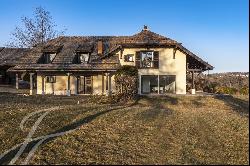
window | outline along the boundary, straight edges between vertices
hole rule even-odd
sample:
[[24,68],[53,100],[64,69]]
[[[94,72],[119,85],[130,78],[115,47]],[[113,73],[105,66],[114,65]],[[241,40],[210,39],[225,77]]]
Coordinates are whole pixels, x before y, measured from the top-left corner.
[[80,53],[76,54],[76,56],[74,62],[74,63],[79,64],[84,63],[88,63],[89,59],[89,53]]
[[49,83],[55,83],[56,81],[56,76],[46,76],[46,82]]
[[171,93],[175,93],[176,82],[176,76],[174,75],[142,75],[141,78],[141,93],[144,94],[154,93],[158,93],[158,90],[160,94]]
[[154,93],[158,93],[158,76],[156,75],[143,75],[145,76],[141,76],[141,92],[144,94]]
[[154,67],[153,66],[153,54],[154,56],[153,52],[141,52],[141,67],[146,68]]
[[159,68],[159,52],[157,51],[139,51],[141,52],[136,52],[136,63],[135,63],[138,68]]
[[134,55],[132,54],[126,54],[128,55],[124,55],[124,61],[127,62],[134,62]]
[[83,63],[87,63],[89,59],[89,54],[87,53],[83,54],[81,54],[79,55],[80,59],[80,62]]
[[175,79],[176,81],[175,75],[160,75],[159,78],[159,92],[160,94],[169,93],[175,93]]
[[38,61],[38,63],[43,64],[47,64],[52,63],[52,62],[54,59],[56,55],[56,53],[44,53]]

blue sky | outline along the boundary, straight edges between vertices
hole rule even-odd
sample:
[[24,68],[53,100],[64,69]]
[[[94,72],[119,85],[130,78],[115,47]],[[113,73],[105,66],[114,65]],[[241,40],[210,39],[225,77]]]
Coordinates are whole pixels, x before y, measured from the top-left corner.
[[151,31],[164,35],[180,42],[187,48],[211,64],[215,67],[214,72],[241,71],[249,71],[249,6],[248,0],[153,0],[60,0],[0,0],[0,46],[4,46],[10,39],[10,34],[17,25],[22,25],[19,19],[23,16],[27,16],[31,17],[35,7],[41,6],[50,12],[59,30],[66,28],[66,35],[131,35],[139,32],[142,28],[144,24],[148,25]]

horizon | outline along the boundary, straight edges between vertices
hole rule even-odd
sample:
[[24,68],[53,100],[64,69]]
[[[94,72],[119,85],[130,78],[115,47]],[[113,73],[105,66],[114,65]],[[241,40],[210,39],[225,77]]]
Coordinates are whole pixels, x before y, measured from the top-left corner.
[[21,26],[21,16],[32,17],[35,7],[41,6],[51,14],[53,20],[57,26],[57,30],[67,29],[65,36],[126,36],[133,35],[139,32],[143,29],[143,25],[147,25],[151,31],[180,42],[185,47],[208,63],[216,68],[208,73],[240,72],[249,72],[249,7],[248,9],[249,2],[246,0],[208,0],[204,1],[194,0],[186,1],[182,0],[174,1],[164,1],[160,0],[154,1],[154,4],[159,4],[157,7],[148,0],[142,1],[111,1],[113,0],[100,1],[96,0],[92,1],[52,1],[44,0],[46,1],[37,0],[39,1],[28,0],[24,2],[16,0],[2,0],[0,8],[0,18],[2,21],[2,25],[0,33],[0,47],[4,46],[7,42],[11,40],[11,32],[13,32],[16,26]]

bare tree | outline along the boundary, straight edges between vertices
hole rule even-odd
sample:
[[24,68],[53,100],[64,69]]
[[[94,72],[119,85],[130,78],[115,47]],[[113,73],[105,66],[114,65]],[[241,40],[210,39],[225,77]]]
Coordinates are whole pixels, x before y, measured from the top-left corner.
[[55,30],[56,24],[52,21],[52,16],[51,18],[50,13],[43,8],[38,6],[35,10],[34,14],[34,18],[22,17],[21,20],[24,25],[23,28],[19,27],[16,27],[14,31],[11,35],[12,35],[11,42],[8,43],[7,46],[12,47],[21,47],[21,48],[25,47],[29,48],[39,44],[43,44],[47,41],[56,37],[64,34],[65,30],[59,32],[59,31]]

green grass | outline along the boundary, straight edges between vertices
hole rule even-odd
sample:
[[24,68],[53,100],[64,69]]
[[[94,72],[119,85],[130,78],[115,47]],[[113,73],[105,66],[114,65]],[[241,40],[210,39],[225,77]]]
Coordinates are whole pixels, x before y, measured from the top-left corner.
[[[63,108],[50,112],[40,125],[34,137],[61,131],[78,128],[76,131],[63,136],[51,139],[40,146],[30,162],[30,164],[249,164],[248,149],[249,151],[249,100],[248,96],[173,96],[151,97],[143,97],[134,102],[123,104],[105,104],[102,97],[93,96],[95,97],[74,96],[70,97],[54,96],[23,96],[12,94],[0,93],[0,153],[4,152],[8,149],[17,144],[23,142],[35,120],[37,116],[25,124],[27,131],[23,132],[19,127],[22,118],[29,113],[44,108],[48,108],[59,105]],[[21,163],[26,156],[25,153],[17,163]],[[8,158],[3,162],[8,164]],[[10,159],[13,155],[9,154]],[[78,100],[80,104],[76,104]]]

